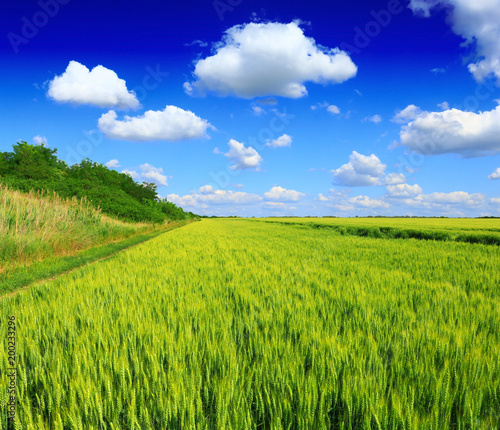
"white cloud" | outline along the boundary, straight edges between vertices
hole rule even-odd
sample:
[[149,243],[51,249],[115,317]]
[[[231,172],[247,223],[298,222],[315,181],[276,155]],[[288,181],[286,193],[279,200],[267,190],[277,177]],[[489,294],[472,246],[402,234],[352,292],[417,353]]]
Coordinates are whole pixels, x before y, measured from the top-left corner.
[[317,199],[319,201],[324,202],[329,201],[329,199],[321,193],[319,193]]
[[448,102],[445,102],[438,104],[438,108],[439,106],[442,110],[446,110],[445,111],[450,109],[449,103]]
[[243,184],[242,184],[229,184],[234,188],[240,189],[245,187],[244,186]]
[[[440,112],[432,112],[422,111],[415,106],[411,105],[395,117],[404,117],[411,122],[401,127],[400,142],[395,146],[407,146],[415,152],[427,155],[435,155],[447,153],[455,153],[467,157],[484,156],[500,153],[500,105],[491,111],[476,113],[463,111],[455,109],[451,109]],[[402,115],[405,111],[413,113],[411,115]]]
[[136,109],[141,106],[134,92],[127,91],[125,80],[119,78],[115,72],[100,65],[97,66],[90,71],[87,67],[75,61],[70,61],[65,72],[61,76],[57,76],[49,82],[48,96],[56,101],[66,103],[93,105],[103,108]]
[[254,105],[255,106],[252,106],[253,113],[258,116],[259,116],[266,113],[266,112],[262,107]]
[[404,110],[398,112],[393,119],[394,122],[399,123],[406,123],[415,119],[422,113],[422,110],[418,107],[414,105],[410,105],[403,109]]
[[292,142],[292,137],[286,134],[283,134],[283,135],[273,140],[266,143],[266,146],[273,147],[271,148],[286,147],[290,147]]
[[292,202],[296,202],[306,195],[294,190],[288,190],[279,186],[276,186],[271,188],[268,192],[264,193],[265,200],[275,201]]
[[493,180],[500,179],[500,167],[496,169],[495,172],[494,172],[488,176],[489,181],[490,180]]
[[469,70],[478,82],[493,74],[500,82],[500,8],[497,0],[411,0],[410,7],[415,13],[420,13],[428,17],[432,9],[437,6],[445,7],[448,12],[448,19],[454,32],[464,38],[467,44],[475,44],[477,56],[477,61],[468,65]]
[[316,104],[311,106],[312,111],[313,110],[322,109],[326,109],[327,111],[333,115],[341,114],[340,113],[340,109],[337,105],[332,105],[325,101],[326,102],[320,102]]
[[399,184],[397,185],[387,185],[387,197],[392,198],[411,198],[419,195],[423,192],[422,188],[418,185]]
[[391,207],[387,203],[381,200],[377,199],[371,199],[370,197],[366,196],[361,196],[360,194],[360,196],[349,198],[349,203],[350,203],[355,206],[366,208],[375,209],[382,208],[386,208]]
[[118,160],[117,159],[113,159],[104,164],[106,167],[110,168],[114,168],[121,167]]
[[364,118],[364,121],[369,121],[374,123],[377,124],[381,122],[382,122],[382,117],[380,115],[376,114],[377,115],[372,115],[374,116]]
[[500,198],[491,198],[491,203],[495,204],[499,204],[500,206]]
[[198,191],[202,194],[209,194],[214,192],[215,191],[212,185],[205,185],[201,187],[200,187]]
[[382,164],[379,158],[373,154],[369,156],[366,156],[353,151],[349,158],[349,163],[345,164],[338,169],[330,171],[333,173],[334,181],[337,185],[349,186],[353,187],[358,186],[382,185],[381,178],[385,172],[386,165]]
[[233,139],[231,139],[228,144],[230,149],[228,153],[223,154],[230,159],[234,164],[229,167],[233,170],[238,170],[250,168],[254,168],[258,170],[262,161],[261,157],[256,150],[252,147],[245,147],[244,144],[237,141]]
[[167,177],[164,173],[162,168],[157,168],[147,163],[140,165],[141,175],[142,179],[146,181],[153,182],[163,186],[168,186]]
[[241,205],[247,205],[257,203],[261,201],[263,198],[255,194],[245,193],[245,192],[221,190],[215,190],[209,186],[204,186],[199,189],[203,189],[203,194],[189,194],[184,196],[180,196],[176,194],[171,194],[167,196],[168,200],[182,207],[188,206],[195,207],[207,207],[211,204],[218,205],[230,204]]
[[384,185],[394,185],[403,184],[406,182],[406,178],[403,174],[399,173],[389,173],[384,179]]
[[175,141],[207,137],[206,130],[212,127],[207,121],[195,115],[193,112],[184,110],[175,106],[167,105],[163,111],[146,111],[143,115],[135,117],[125,116],[125,120],[117,120],[117,116],[116,112],[112,110],[102,115],[98,122],[99,129],[109,138],[136,141],[150,141],[154,140]]
[[324,84],[344,82],[357,74],[357,68],[350,58],[348,54],[338,49],[329,49],[317,45],[313,39],[306,37],[296,21],[287,24],[271,23],[251,23],[234,26],[227,30],[223,40],[216,45],[216,54],[196,62],[194,73],[196,81],[184,83],[187,94],[213,92],[221,96],[233,95],[248,99],[256,97],[273,95],[294,98],[304,97],[307,93],[304,82],[311,82]]
[[486,195],[478,193],[470,194],[466,192],[460,191],[448,193],[440,193],[436,192],[428,195],[424,195],[422,194],[416,197],[416,201],[432,203],[442,205],[465,205],[469,206],[478,205],[484,203],[486,199]]
[[445,68],[434,68],[430,70],[430,72],[437,75],[438,74],[443,74],[447,71],[446,70]]
[[47,142],[47,138],[45,137],[39,136],[41,135],[37,135],[33,137],[33,141],[36,145],[40,145],[43,144],[47,147],[48,146]]
[[125,169],[120,172],[123,173],[127,174],[133,178],[131,179],[138,180],[140,179],[140,174],[137,172],[138,171]]
[[335,105],[329,105],[326,110],[330,113],[333,114],[340,114],[340,109]]
[[276,202],[268,201],[264,203],[264,204],[270,208],[275,209],[286,209],[286,207],[285,203],[281,202]]

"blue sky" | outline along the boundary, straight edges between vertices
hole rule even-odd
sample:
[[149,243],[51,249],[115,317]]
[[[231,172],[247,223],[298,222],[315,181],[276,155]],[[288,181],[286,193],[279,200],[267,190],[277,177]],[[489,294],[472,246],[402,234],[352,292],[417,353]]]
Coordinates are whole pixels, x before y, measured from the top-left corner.
[[136,180],[156,181],[160,195],[198,214],[257,216],[284,215],[306,216],[424,215],[465,216],[500,215],[500,1],[430,0],[269,2],[244,0],[172,1],[132,1],[21,0],[2,5],[0,55],[1,101],[0,105],[1,151],[8,151],[16,141],[44,142],[58,149],[58,156],[73,165],[86,157],[132,175]]

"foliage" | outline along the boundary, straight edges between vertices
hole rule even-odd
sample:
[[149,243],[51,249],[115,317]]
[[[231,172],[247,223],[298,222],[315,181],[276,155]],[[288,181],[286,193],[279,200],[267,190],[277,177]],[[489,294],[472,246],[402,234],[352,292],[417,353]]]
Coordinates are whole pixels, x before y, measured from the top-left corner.
[[165,199],[159,201],[156,184],[145,182],[141,184],[135,182],[129,175],[112,170],[101,164],[85,159],[78,164],[69,167],[55,156],[57,150],[48,148],[43,145],[33,145],[21,142],[13,146],[13,152],[0,153],[0,182],[10,187],[24,192],[49,190],[54,191],[62,198],[76,197],[78,200],[84,197],[96,207],[100,208],[102,212],[128,221],[161,223],[168,219],[178,220],[195,218],[195,215],[184,211]]
[[[89,428],[136,429],[494,429],[500,424],[500,289],[500,247],[466,243],[341,235],[331,229],[243,220],[206,219],[158,237],[135,248],[0,301],[1,316],[15,315],[22,328],[18,351],[17,412],[21,429]],[[6,365],[6,342],[0,342],[0,356]],[[7,325],[0,325],[0,337],[7,338]],[[6,402],[4,393],[0,413],[4,416]],[[8,378],[2,372],[1,383],[6,387]]]

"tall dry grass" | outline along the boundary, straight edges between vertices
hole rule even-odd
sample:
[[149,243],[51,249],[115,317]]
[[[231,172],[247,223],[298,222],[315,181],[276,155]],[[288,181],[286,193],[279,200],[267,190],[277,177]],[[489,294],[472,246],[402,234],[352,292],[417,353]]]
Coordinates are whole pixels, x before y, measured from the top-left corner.
[[31,192],[27,194],[12,190],[0,184],[0,268],[4,269],[9,265],[38,260],[55,255],[68,255],[85,248],[105,243],[130,236],[153,228],[150,224],[132,224],[118,221],[101,214],[100,210],[95,208],[83,198],[62,199],[56,193],[40,192]]

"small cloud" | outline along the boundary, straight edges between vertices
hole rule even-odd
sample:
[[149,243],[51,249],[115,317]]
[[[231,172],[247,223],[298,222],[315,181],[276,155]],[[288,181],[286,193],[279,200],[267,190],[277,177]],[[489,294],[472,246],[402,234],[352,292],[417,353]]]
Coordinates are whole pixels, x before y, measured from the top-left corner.
[[292,137],[286,134],[285,134],[275,139],[267,142],[266,145],[267,146],[274,148],[283,147],[291,147],[292,139]]
[[437,106],[441,108],[441,109],[445,111],[450,109],[449,103],[445,101],[445,102],[438,104]]
[[48,147],[47,140],[47,138],[45,137],[39,136],[41,135],[37,135],[33,137],[33,141],[36,145],[40,145],[44,144],[44,146]]
[[201,40],[195,40],[189,43],[185,43],[184,46],[192,46],[207,47],[208,45],[208,43]]
[[237,141],[233,139],[231,139],[228,144],[230,149],[228,153],[223,154],[230,159],[234,164],[229,167],[233,170],[241,170],[251,168],[255,168],[257,172],[260,168],[260,164],[262,161],[262,157],[258,153],[253,147],[245,147],[244,144]]
[[215,147],[213,151],[214,154],[219,155],[224,153],[222,152],[217,148],[219,147]]
[[444,74],[446,71],[446,69],[444,68],[434,68],[430,70],[430,72],[436,75],[440,74]]
[[139,180],[140,176],[141,175],[137,172],[138,171],[125,169],[120,172],[126,174],[132,177],[132,179],[137,180]]
[[163,186],[168,186],[167,180],[167,176],[163,174],[163,168],[157,168],[147,163],[140,165],[141,175],[142,179],[151,181]]
[[297,202],[302,197],[306,195],[302,193],[294,190],[288,190],[279,186],[275,186],[268,192],[264,193],[265,200],[272,201]]
[[117,159],[113,159],[104,164],[106,167],[110,168],[114,168],[121,167],[118,160]]
[[372,122],[376,124],[382,122],[382,117],[380,115],[376,114],[377,115],[372,115],[374,116],[364,118],[363,121],[367,121]]
[[215,192],[215,191],[212,185],[205,185],[199,188],[199,193],[202,194],[210,194]]
[[244,188],[244,185],[242,184],[230,184],[231,187],[238,189]]
[[253,105],[255,106],[252,106],[253,113],[257,116],[259,116],[266,113],[266,112],[262,107]]
[[362,94],[359,90],[355,89],[354,88],[354,92],[360,96],[362,96]]
[[496,169],[495,172],[494,172],[488,176],[488,179],[491,180],[496,180],[500,179],[500,167]]
[[331,105],[327,107],[327,111],[332,114],[340,114],[340,110],[337,106],[333,105]]
[[321,194],[318,194],[317,200],[322,202],[326,202],[330,200],[327,197],[320,193]]

